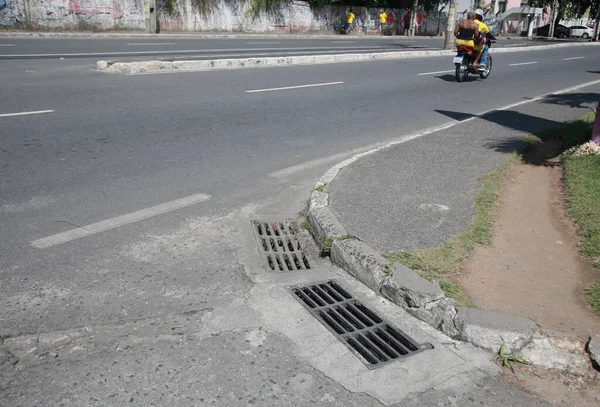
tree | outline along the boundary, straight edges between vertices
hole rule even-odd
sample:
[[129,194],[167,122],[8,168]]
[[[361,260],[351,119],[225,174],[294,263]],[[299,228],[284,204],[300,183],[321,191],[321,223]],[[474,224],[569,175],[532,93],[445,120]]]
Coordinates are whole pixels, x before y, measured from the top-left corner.
[[[566,18],[580,18],[590,8],[590,16],[594,16],[597,8],[600,4],[600,0],[556,0],[557,6],[554,16],[554,25],[557,26],[560,20]],[[530,0],[528,4],[534,7],[544,7],[550,4],[548,0]]]

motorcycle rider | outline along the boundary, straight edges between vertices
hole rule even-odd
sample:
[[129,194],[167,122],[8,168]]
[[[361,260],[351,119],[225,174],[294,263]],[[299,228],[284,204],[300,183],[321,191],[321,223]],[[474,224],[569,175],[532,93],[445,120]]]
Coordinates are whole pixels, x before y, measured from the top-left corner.
[[[479,27],[479,31],[482,38],[479,43],[475,41],[474,51],[478,51],[478,55],[473,65],[480,70],[485,70],[489,48],[486,43],[489,37],[493,36],[490,32],[488,27],[483,21],[483,15],[484,13],[482,9],[477,9],[475,12],[475,17],[474,21]],[[481,64],[480,61],[484,61]]]
[[479,25],[474,21],[476,13],[471,10],[467,12],[467,18],[459,23],[454,30],[454,34],[457,39],[456,43],[457,47],[462,46],[474,49],[475,48],[475,44],[474,40],[480,36],[479,29]]

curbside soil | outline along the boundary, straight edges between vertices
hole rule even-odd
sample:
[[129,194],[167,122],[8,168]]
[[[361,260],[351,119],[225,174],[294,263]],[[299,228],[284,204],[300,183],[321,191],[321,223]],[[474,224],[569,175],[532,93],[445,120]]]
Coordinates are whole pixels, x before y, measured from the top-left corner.
[[[288,66],[293,65],[303,65],[324,64],[348,62],[360,62],[376,60],[388,60],[446,56],[455,55],[455,50],[431,50],[427,51],[405,51],[350,54],[316,55],[244,58],[184,61],[165,61],[159,60],[124,62],[97,61],[97,70],[108,73],[137,74],[163,72],[189,72],[213,70]],[[600,43],[591,42],[589,43],[565,43],[526,47],[502,48],[493,49],[493,53],[506,53],[543,50],[576,46],[598,46]]]
[[328,206],[329,195],[326,191],[326,185],[333,180],[339,171],[341,163],[328,170],[316,184],[309,203],[309,230],[321,247],[327,241],[332,242],[330,256],[332,263],[346,271],[368,287],[402,308],[412,315],[444,333],[453,339],[465,341],[495,353],[499,350],[504,341],[506,354],[517,354],[536,366],[559,369],[582,377],[589,372],[593,360],[597,369],[600,355],[600,338],[593,338],[587,345],[587,356],[585,343],[576,338],[571,338],[565,335],[553,336],[541,331],[535,322],[527,318],[496,311],[462,307],[456,307],[454,300],[447,297],[436,282],[430,282],[406,266],[395,263],[391,264],[376,251],[364,242],[348,236],[346,230]]

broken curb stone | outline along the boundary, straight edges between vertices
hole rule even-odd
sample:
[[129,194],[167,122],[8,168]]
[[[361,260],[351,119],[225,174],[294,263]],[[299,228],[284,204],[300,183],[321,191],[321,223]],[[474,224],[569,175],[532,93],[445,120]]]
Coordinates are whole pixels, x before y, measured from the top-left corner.
[[538,330],[536,324],[529,319],[500,312],[471,308],[461,307],[457,307],[458,312],[455,319],[455,324],[459,332],[462,339],[482,348],[484,348],[497,353],[504,339],[505,345],[505,349],[508,354],[518,351],[528,343],[530,342],[534,334]]
[[384,279],[388,262],[381,255],[366,244],[358,240],[352,239],[347,239],[343,240],[337,240],[333,242],[331,252],[331,258],[332,262],[356,278],[372,290],[379,292],[382,283]]
[[319,246],[323,246],[326,241],[331,238],[339,238],[344,236],[347,234],[344,228],[333,214],[330,209],[326,207],[314,208],[309,211],[308,219],[309,221],[309,230],[317,242]]

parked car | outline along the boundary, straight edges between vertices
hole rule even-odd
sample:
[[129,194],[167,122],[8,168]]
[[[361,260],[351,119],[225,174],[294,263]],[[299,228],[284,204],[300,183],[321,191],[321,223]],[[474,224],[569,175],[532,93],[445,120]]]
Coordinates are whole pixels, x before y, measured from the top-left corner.
[[570,36],[575,37],[580,37],[584,39],[588,39],[589,38],[593,35],[593,31],[592,28],[584,26],[571,26],[570,28],[569,26],[570,32]]
[[[564,38],[569,36],[571,32],[569,28],[560,24],[559,24],[555,27],[554,32],[554,37],[560,38]],[[536,30],[536,35],[539,36],[543,36],[547,37],[549,34],[550,24],[547,24],[547,25],[539,27]]]

